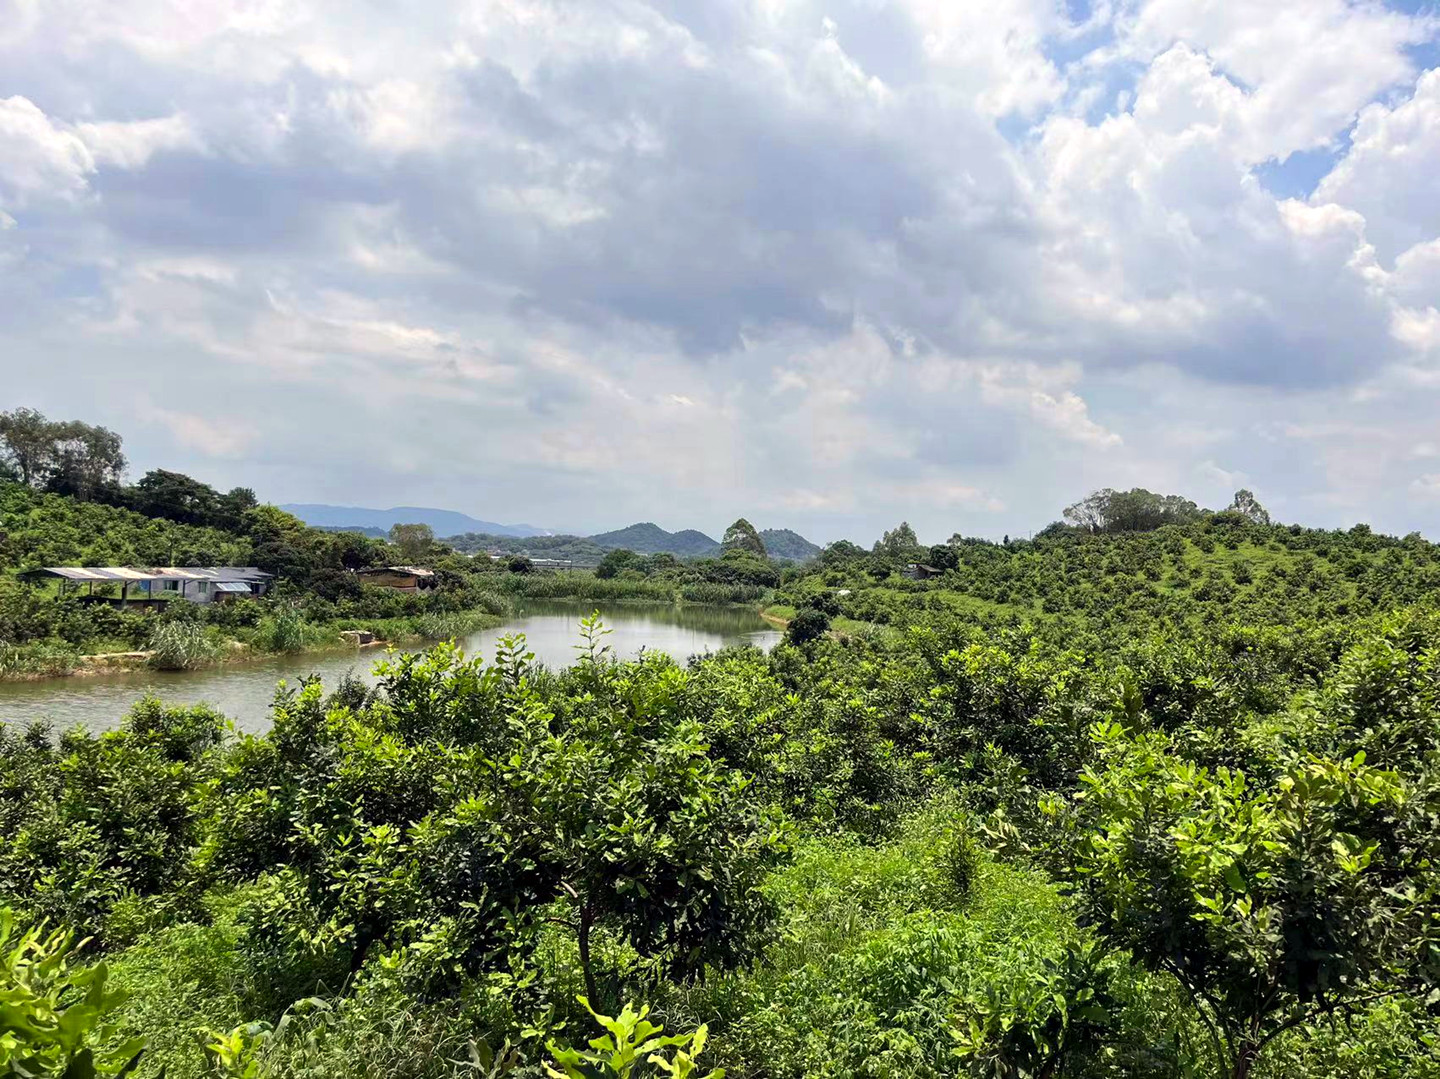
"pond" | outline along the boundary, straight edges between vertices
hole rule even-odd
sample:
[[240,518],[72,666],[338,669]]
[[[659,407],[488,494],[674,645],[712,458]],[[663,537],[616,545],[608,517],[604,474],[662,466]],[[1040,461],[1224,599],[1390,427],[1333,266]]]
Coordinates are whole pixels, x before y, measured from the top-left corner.
[[[0,683],[0,722],[21,724],[46,719],[59,731],[78,725],[94,731],[114,728],[137,700],[151,693],[172,704],[208,703],[230,717],[242,731],[263,731],[269,724],[269,708],[278,680],[294,685],[305,675],[318,674],[331,686],[348,672],[373,683],[372,666],[385,656],[380,649],[273,657],[233,666],[190,672],[144,671],[28,682]],[[780,634],[755,612],[737,607],[600,605],[602,619],[611,632],[604,640],[620,658],[632,658],[643,649],[664,652],[681,661],[692,655],[746,642],[768,650]],[[574,663],[581,619],[597,607],[583,602],[528,600],[506,625],[472,634],[462,642],[467,653],[493,659],[496,641],[507,634],[523,634],[536,661],[556,668]]]

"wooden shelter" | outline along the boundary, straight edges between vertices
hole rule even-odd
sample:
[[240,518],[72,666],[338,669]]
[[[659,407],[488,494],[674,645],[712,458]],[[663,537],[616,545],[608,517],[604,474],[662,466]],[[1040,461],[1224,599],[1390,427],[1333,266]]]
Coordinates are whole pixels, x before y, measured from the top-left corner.
[[427,568],[415,566],[387,566],[357,569],[356,574],[369,584],[406,592],[414,592],[435,587],[437,583],[435,572]]

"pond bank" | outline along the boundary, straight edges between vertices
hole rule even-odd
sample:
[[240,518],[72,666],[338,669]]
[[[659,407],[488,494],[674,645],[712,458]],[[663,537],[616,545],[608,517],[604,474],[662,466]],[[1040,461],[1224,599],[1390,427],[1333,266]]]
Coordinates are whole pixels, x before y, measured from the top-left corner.
[[[283,657],[321,656],[416,644],[440,638],[405,630],[410,619],[342,619],[325,624],[307,624],[304,647],[283,651],[271,651],[231,637],[217,644],[223,653],[184,669],[191,671],[216,670],[239,665],[259,663]],[[78,654],[46,650],[33,655],[38,669],[0,669],[0,684],[27,683],[78,678],[92,678],[148,670],[155,650],[136,650]],[[455,627],[461,636],[503,625],[508,618],[476,609],[455,613]],[[355,633],[371,638],[355,640]],[[331,640],[318,639],[328,632]]]
[[[268,728],[271,703],[279,680],[294,688],[301,678],[316,674],[331,688],[348,676],[373,685],[377,679],[372,668],[385,654],[372,646],[359,650],[351,646],[296,654],[253,653],[244,661],[191,671],[160,671],[144,666],[126,671],[102,671],[88,677],[0,683],[0,723],[50,722],[58,731],[77,725],[96,731],[116,727],[136,701],[150,694],[174,705],[207,703],[233,719],[241,730],[260,731]],[[780,637],[779,631],[752,607],[709,608],[691,604],[596,604],[592,602],[529,601],[508,618],[488,616],[489,627],[466,633],[459,641],[466,654],[492,659],[499,638],[522,633],[537,662],[556,669],[575,662],[580,620],[598,607],[608,634],[602,639],[618,658],[631,659],[643,651],[662,651],[682,662],[691,655],[744,643],[769,649]],[[421,649],[420,643],[398,646],[401,651]]]

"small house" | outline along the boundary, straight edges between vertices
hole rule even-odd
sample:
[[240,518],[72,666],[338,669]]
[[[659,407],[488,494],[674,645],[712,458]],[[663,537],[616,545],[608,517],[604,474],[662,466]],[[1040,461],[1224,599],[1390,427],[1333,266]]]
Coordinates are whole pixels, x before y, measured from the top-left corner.
[[437,583],[436,574],[428,568],[415,566],[387,566],[357,569],[356,574],[369,584],[405,592],[414,592],[435,587]]
[[945,570],[929,565],[920,563],[908,563],[903,574],[911,579],[922,580],[941,575]]

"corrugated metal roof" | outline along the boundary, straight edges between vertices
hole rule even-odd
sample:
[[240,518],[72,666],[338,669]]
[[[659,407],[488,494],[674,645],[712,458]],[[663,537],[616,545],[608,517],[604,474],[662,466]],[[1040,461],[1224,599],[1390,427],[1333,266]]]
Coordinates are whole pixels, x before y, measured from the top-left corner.
[[80,581],[142,581],[154,579],[152,574],[127,567],[46,567],[21,573],[20,577],[39,577],[48,576]]
[[434,577],[434,572],[428,568],[413,566],[385,566],[383,567],[375,567],[363,568],[356,571],[360,575],[368,575],[386,573],[413,575],[419,577]]
[[17,574],[22,578],[52,577],[84,582],[177,580],[240,581],[261,581],[270,579],[272,575],[253,567],[63,567],[46,567]]
[[153,567],[147,571],[155,579],[230,581],[252,581],[269,579],[272,575],[253,567],[220,566],[222,567]]
[[251,590],[251,585],[241,582],[221,581],[215,583],[213,591],[227,593],[237,593],[248,594]]

